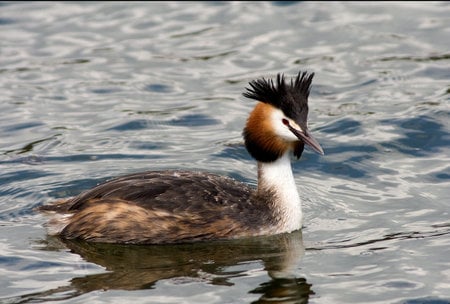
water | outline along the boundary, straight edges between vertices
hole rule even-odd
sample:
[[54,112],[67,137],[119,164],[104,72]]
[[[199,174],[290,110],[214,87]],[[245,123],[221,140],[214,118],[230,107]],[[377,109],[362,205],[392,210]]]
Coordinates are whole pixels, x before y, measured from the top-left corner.
[[[60,303],[283,303],[450,303],[450,212],[449,127],[450,63],[450,6],[447,2],[353,3],[288,2],[238,3],[219,2],[185,3],[31,3],[7,2],[0,5],[0,291],[1,303],[18,303],[56,301]],[[171,246],[110,246],[61,241],[47,237],[43,225],[47,219],[32,209],[52,200],[73,195],[113,176],[149,169],[200,169],[231,176],[255,186],[255,164],[246,153],[241,136],[242,126],[254,103],[240,96],[249,80],[282,72],[294,76],[300,69],[315,72],[310,102],[310,127],[327,153],[322,157],[307,150],[293,168],[304,205],[304,230],[293,234],[240,241]]]

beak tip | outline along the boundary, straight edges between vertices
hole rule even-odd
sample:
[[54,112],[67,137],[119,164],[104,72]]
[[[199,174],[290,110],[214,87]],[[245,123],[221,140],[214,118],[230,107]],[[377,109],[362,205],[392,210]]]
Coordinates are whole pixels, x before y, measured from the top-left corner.
[[322,147],[318,146],[320,147],[313,147],[317,149],[314,149],[317,153],[323,156],[324,155],[325,155],[324,151],[323,151]]

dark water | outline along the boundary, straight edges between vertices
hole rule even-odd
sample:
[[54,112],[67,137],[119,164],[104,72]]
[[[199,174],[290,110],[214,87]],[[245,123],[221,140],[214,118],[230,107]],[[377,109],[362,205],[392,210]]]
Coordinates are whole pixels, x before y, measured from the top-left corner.
[[[32,3],[8,2],[0,4],[0,301],[6,303],[57,301],[61,303],[338,303],[450,303],[450,130],[449,126],[450,66],[450,4],[446,2],[350,3],[294,2],[230,3],[226,2],[182,3]],[[44,215],[34,213],[33,208],[57,198],[70,196],[114,176],[149,169],[201,169],[231,176],[255,185],[255,164],[246,153],[240,132],[253,103],[240,95],[250,79],[280,73],[294,75],[300,70],[316,72],[310,99],[310,127],[327,153],[322,157],[307,150],[293,168],[304,205],[305,228],[298,233],[239,241],[170,246],[133,247],[67,243],[46,236]]]

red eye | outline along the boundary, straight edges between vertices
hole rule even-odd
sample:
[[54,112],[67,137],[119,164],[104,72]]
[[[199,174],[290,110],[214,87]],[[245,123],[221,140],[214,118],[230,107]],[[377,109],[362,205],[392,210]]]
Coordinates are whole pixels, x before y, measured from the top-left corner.
[[286,119],[282,119],[282,123],[287,126],[289,126],[289,121]]

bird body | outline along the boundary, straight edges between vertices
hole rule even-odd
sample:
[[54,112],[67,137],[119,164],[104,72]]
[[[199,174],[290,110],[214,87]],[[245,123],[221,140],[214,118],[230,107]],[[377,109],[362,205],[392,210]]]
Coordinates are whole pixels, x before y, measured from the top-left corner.
[[170,171],[150,171],[131,174],[116,178],[97,186],[74,197],[39,207],[43,211],[51,212],[55,215],[48,223],[49,233],[68,239],[82,239],[87,241],[113,243],[148,244],[179,243],[221,239],[229,239],[290,232],[300,229],[302,225],[302,215],[301,204],[291,167],[291,153],[300,158],[305,143],[323,155],[323,150],[307,129],[308,97],[313,74],[301,73],[287,84],[283,76],[278,75],[276,85],[272,80],[260,79],[249,83],[251,87],[243,95],[259,101],[250,114],[243,132],[246,147],[251,156],[258,161],[258,185],[256,189],[230,178],[209,173],[174,170]]

